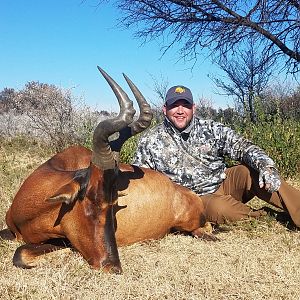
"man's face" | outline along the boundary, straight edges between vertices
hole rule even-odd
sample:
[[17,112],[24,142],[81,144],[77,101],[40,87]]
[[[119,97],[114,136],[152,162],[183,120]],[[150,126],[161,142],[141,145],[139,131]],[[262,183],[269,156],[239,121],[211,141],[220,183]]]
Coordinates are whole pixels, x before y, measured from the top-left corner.
[[188,101],[184,100],[177,100],[176,102],[169,106],[164,105],[163,108],[164,115],[168,118],[173,125],[180,131],[184,130],[189,124],[195,112],[195,104],[190,104]]

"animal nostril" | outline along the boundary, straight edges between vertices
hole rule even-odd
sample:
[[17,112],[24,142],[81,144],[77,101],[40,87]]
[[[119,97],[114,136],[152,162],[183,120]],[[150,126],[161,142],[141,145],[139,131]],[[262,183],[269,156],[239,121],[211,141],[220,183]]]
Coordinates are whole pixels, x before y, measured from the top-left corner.
[[119,275],[123,273],[121,266],[117,266],[109,265],[108,267],[108,265],[104,267],[104,270],[109,273],[112,274],[114,274]]
[[121,274],[123,273],[121,265],[119,264],[116,265],[111,263],[104,263],[106,264],[102,264],[102,267],[105,273],[106,272],[112,274]]
[[119,266],[112,266],[109,272],[113,274],[119,275],[123,273],[122,268]]

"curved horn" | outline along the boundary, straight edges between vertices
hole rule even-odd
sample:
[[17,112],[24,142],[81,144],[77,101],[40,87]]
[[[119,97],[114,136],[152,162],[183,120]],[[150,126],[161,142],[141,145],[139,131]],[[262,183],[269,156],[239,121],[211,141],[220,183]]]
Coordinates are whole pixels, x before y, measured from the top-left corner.
[[113,153],[111,149],[108,141],[108,137],[112,134],[119,131],[125,127],[132,123],[133,117],[135,113],[135,109],[133,108],[133,104],[126,93],[122,89],[104,70],[97,66],[98,69],[103,76],[111,87],[118,100],[120,107],[120,111],[118,116],[114,118],[105,120],[99,123],[94,132],[93,139],[93,149],[92,162],[100,168],[104,170],[110,169],[114,169],[117,167],[117,163],[114,157]]
[[151,108],[142,94],[132,81],[123,73],[123,75],[128,84],[136,99],[139,106],[140,112],[139,118],[128,126],[131,128],[131,134],[132,136],[143,131],[150,126],[153,117],[153,113]]
[[126,127],[119,131],[119,137],[115,140],[110,142],[111,148],[114,152],[117,159],[118,159],[122,146],[129,138],[141,132],[150,126],[153,117],[153,113],[151,108],[142,94],[133,82],[124,74],[123,75],[135,97],[138,103],[140,111],[139,118],[135,121],[134,121]]

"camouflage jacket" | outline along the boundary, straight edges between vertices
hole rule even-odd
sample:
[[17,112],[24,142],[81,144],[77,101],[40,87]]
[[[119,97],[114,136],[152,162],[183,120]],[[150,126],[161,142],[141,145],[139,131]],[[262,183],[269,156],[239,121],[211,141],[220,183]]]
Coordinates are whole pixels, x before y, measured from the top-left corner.
[[193,117],[190,126],[180,133],[166,117],[164,122],[154,127],[141,137],[135,156],[133,164],[154,169],[164,173],[173,181],[186,187],[201,195],[215,192],[226,177],[225,156],[244,163],[263,173],[266,167],[274,168],[276,172],[274,161],[266,155],[264,151],[250,141],[244,138],[228,127],[211,120],[204,120]]

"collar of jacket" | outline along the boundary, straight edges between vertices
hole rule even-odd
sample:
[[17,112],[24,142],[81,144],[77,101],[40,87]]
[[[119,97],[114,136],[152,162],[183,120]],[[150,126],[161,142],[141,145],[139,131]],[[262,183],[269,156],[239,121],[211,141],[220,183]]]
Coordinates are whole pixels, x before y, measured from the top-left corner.
[[164,120],[164,125],[167,131],[168,132],[172,135],[174,135],[181,136],[185,141],[187,140],[192,129],[194,124],[194,115],[189,124],[183,131],[179,131],[166,116]]

